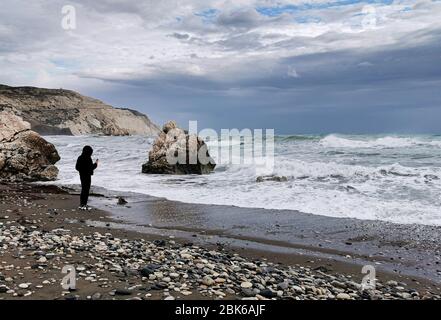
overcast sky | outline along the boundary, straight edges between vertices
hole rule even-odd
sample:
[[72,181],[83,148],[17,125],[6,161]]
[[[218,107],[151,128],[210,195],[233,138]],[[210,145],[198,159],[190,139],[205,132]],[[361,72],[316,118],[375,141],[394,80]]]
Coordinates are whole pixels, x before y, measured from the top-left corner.
[[[43,87],[72,89],[119,107],[130,107],[146,113],[157,123],[176,118],[184,127],[188,120],[199,120],[199,128],[275,128],[277,133],[377,133],[424,132],[441,133],[441,1],[380,0],[376,1],[338,0],[133,0],[124,1],[112,0],[84,1],[0,0],[0,83],[11,85],[29,85]],[[62,29],[62,7],[71,4],[76,10],[76,30]]]

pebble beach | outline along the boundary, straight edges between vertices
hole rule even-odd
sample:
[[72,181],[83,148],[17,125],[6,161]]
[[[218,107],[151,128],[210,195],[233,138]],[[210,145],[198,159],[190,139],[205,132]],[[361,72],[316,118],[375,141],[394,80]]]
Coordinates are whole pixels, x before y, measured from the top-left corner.
[[[182,241],[168,237],[153,237],[126,231],[94,227],[88,224],[88,219],[98,219],[105,223],[111,219],[98,209],[90,212],[78,212],[74,206],[77,198],[56,187],[23,185],[2,185],[0,200],[0,299],[47,299],[80,300],[122,299],[139,300],[151,299],[172,300],[197,299],[260,300],[270,299],[311,300],[336,299],[340,300],[381,299],[440,299],[440,291],[437,285],[403,280],[376,281],[376,289],[362,290],[361,283],[350,274],[331,271],[324,266],[316,267],[283,264],[268,259],[247,257],[222,246],[212,247]],[[76,289],[67,291],[60,285],[64,276],[62,270],[67,264],[76,268]]]

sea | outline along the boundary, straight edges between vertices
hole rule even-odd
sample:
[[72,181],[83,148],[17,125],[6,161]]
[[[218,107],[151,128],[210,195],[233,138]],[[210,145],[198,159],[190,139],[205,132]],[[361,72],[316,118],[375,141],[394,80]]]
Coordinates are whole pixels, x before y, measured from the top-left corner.
[[[116,191],[133,192],[184,202],[280,210],[289,210],[287,214],[294,214],[298,211],[311,214],[335,217],[346,217],[367,220],[380,220],[395,223],[435,225],[441,225],[441,136],[433,135],[352,135],[331,134],[327,135],[279,135],[274,137],[273,165],[271,175],[287,178],[279,181],[266,180],[258,183],[257,179],[263,172],[257,168],[258,164],[222,161],[212,174],[179,176],[142,174],[141,168],[148,158],[148,153],[154,143],[154,138],[137,136],[119,137],[95,136],[46,136],[45,138],[56,146],[62,159],[56,164],[60,170],[58,184],[67,185],[80,183],[75,167],[75,162],[85,144],[94,147],[93,159],[100,159],[100,164],[93,177],[93,185]],[[244,152],[254,147],[250,141],[229,141]],[[214,154],[225,141],[211,141],[207,143]]]

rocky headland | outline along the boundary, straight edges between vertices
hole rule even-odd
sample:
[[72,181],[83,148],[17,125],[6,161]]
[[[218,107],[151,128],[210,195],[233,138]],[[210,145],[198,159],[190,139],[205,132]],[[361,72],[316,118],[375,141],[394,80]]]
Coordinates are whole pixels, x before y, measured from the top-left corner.
[[31,129],[40,134],[47,135],[82,135],[91,134],[114,135],[146,135],[153,136],[159,133],[160,129],[145,115],[137,111],[120,108],[115,108],[96,99],[90,98],[73,91],[61,89],[48,89],[32,87],[15,87],[0,85],[0,111],[5,110],[21,117],[31,125]]

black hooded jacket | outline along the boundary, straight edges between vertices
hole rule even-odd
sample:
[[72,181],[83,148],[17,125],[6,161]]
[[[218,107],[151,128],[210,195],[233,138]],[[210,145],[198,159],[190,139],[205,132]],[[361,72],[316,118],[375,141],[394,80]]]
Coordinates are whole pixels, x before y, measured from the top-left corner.
[[76,170],[83,176],[92,176],[94,172],[94,171],[97,167],[97,164],[93,162],[91,157],[93,153],[93,149],[89,146],[85,146],[82,153],[78,158],[76,164]]

